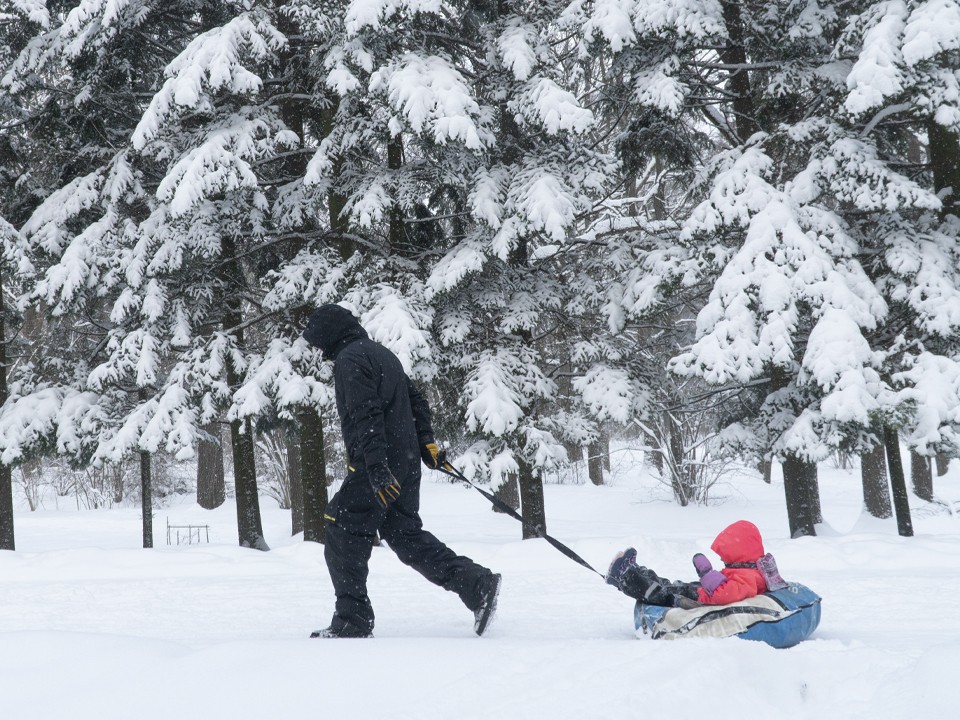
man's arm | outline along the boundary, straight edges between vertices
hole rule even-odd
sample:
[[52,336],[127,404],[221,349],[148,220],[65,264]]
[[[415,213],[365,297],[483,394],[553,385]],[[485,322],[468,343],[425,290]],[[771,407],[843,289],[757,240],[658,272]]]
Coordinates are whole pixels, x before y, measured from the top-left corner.
[[432,425],[432,416],[429,404],[412,381],[408,377],[407,382],[410,401],[414,422],[416,429],[418,442],[421,446],[435,441]]
[[433,434],[431,412],[428,403],[413,383],[407,379],[410,402],[420,450],[421,459],[426,466],[432,469],[436,469],[444,467],[446,463],[446,451],[440,448],[436,442]]
[[[339,357],[335,369],[336,382],[344,389],[344,408],[350,419],[357,435],[358,451],[366,468],[387,463],[387,444],[382,401],[377,392],[377,380],[367,358],[352,354]],[[361,458],[351,457],[352,461],[359,462]]]

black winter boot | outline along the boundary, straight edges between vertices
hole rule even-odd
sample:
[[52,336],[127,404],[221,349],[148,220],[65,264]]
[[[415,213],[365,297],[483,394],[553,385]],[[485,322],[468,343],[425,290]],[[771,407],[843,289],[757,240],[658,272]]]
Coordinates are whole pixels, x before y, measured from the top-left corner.
[[335,615],[329,627],[312,632],[310,638],[368,638],[372,637],[372,629],[360,627]]
[[645,604],[669,607],[676,607],[678,598],[678,585],[658,576],[655,572],[643,566],[631,565],[622,575],[619,588],[624,594]]
[[475,618],[474,631],[480,637],[489,626],[495,614],[502,578],[500,574],[492,573],[480,580],[480,588],[481,603],[474,613]]

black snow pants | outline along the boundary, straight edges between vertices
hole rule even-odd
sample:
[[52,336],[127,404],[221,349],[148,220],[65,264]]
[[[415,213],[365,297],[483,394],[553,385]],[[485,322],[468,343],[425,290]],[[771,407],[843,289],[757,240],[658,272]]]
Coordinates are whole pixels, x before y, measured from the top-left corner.
[[419,511],[420,476],[408,477],[403,480],[400,497],[385,510],[377,501],[363,470],[355,470],[350,472],[328,506],[326,523],[324,555],[336,596],[335,617],[361,629],[373,630],[374,612],[367,594],[368,564],[377,532],[403,563],[413,568],[431,582],[457,594],[469,610],[474,611],[481,605],[480,580],[492,572],[464,556],[459,556],[434,536],[423,529]]
[[630,566],[620,581],[619,589],[628,596],[645,604],[669,607],[679,606],[681,598],[697,601],[698,595],[699,583],[691,583],[679,581],[671,581],[658,575],[652,570],[643,566]]

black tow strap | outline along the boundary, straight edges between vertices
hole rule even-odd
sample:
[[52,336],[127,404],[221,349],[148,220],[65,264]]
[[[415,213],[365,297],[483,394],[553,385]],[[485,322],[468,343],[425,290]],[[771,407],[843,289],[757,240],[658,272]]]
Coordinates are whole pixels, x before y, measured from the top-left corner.
[[545,540],[566,556],[585,568],[605,579],[605,575],[594,568],[585,560],[566,545],[546,533],[541,527],[531,524],[511,507],[491,493],[475,484],[448,462],[436,468],[436,469],[469,485],[475,489],[491,502],[497,509],[509,515],[520,522],[524,527],[533,532],[539,537]]

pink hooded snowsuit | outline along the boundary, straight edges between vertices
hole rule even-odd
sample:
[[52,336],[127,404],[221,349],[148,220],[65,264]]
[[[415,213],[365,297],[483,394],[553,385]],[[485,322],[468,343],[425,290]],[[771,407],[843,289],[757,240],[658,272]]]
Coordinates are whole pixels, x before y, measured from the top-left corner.
[[723,583],[710,595],[701,587],[698,591],[698,601],[704,604],[723,605],[750,598],[767,591],[766,581],[761,571],[755,567],[728,567],[732,564],[754,563],[765,554],[762,539],[758,529],[752,522],[741,520],[732,524],[719,533],[710,547],[727,566],[720,571],[727,577],[727,581]]

